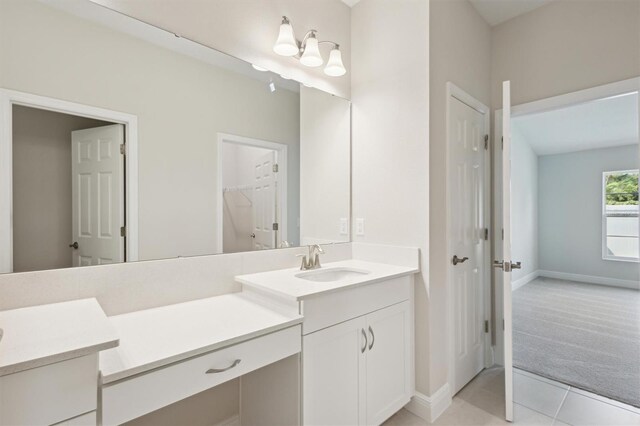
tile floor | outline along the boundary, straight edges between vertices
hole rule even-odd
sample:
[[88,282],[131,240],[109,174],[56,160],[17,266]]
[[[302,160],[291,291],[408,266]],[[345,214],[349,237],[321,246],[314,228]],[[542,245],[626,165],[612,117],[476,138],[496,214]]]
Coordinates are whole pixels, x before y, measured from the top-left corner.
[[[514,370],[514,423],[518,425],[597,426],[615,426],[640,425],[640,409],[587,392],[520,370]],[[451,406],[432,424],[436,425],[463,426],[506,425],[511,424],[504,420],[504,383],[503,368],[496,367],[484,370],[454,397]],[[427,422],[403,409],[388,420],[384,426],[427,426]]]

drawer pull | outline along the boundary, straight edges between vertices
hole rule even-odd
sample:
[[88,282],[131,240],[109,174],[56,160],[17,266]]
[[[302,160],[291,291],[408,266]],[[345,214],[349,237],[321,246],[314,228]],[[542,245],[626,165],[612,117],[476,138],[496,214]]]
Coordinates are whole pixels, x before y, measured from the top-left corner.
[[241,359],[236,359],[231,365],[225,368],[221,369],[210,369],[206,371],[206,374],[211,374],[224,372],[229,370],[237,366],[241,361]]

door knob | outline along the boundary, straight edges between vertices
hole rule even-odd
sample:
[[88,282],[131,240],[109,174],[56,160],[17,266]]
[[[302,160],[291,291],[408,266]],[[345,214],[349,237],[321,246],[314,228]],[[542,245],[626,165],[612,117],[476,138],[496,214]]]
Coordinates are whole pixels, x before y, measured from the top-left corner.
[[468,257],[458,258],[457,255],[454,255],[452,261],[452,262],[454,266],[458,264],[459,263],[463,263],[469,259]]
[[253,234],[250,234],[250,237],[253,239],[255,239],[256,236],[255,233],[251,233]]
[[515,263],[511,262],[511,268],[514,269],[521,269],[522,267],[521,262],[519,261]]
[[79,246],[78,242],[73,242],[75,243],[69,244],[69,247],[77,250],[79,247]]

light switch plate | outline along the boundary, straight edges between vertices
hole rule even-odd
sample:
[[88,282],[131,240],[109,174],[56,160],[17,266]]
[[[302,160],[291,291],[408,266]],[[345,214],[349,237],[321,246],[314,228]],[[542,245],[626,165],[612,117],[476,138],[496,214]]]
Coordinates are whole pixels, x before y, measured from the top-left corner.
[[340,218],[340,235],[348,235],[348,219],[346,218]]
[[359,236],[364,236],[365,234],[365,222],[364,218],[356,218],[356,235]]

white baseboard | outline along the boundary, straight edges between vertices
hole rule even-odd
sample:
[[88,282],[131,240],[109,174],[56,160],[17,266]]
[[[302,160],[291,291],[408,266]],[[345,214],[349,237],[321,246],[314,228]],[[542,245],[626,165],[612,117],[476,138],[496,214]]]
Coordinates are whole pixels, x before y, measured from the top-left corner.
[[434,422],[451,404],[452,398],[450,388],[448,383],[446,383],[430,397],[419,392],[416,392],[409,403],[405,407],[408,411],[430,423]]
[[237,414],[224,420],[216,424],[215,426],[240,426],[241,424],[240,420],[240,416],[241,415]]
[[512,281],[512,291],[514,291],[518,289],[527,284],[535,279],[539,276],[540,272],[541,271],[537,270],[535,271],[530,273],[518,279],[519,280]]
[[593,276],[569,273],[544,270],[539,271],[539,276],[543,277],[559,279],[594,284],[635,289],[640,289],[640,283],[633,280],[625,280],[613,278],[597,276]]

